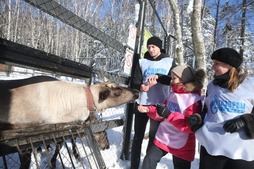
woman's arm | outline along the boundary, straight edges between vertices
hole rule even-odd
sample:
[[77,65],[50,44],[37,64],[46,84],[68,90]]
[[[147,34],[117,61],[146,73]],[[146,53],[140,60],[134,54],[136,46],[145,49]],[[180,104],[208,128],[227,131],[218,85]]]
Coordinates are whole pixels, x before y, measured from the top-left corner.
[[245,129],[246,133],[249,138],[254,139],[254,117],[253,110],[251,114],[248,114],[242,115],[242,117],[246,124],[246,128]]

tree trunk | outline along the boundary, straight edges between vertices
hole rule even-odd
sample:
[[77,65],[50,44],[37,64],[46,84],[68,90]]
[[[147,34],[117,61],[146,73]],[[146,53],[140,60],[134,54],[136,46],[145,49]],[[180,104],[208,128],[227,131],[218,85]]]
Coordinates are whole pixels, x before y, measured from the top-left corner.
[[184,51],[182,39],[182,33],[180,23],[179,10],[175,0],[169,0],[169,2],[172,8],[174,17],[174,25],[176,36],[177,39],[175,40],[177,41],[176,48],[176,57],[179,65],[185,64],[184,63],[184,58],[183,60]]
[[243,8],[241,23],[241,35],[240,33],[241,40],[240,51],[240,55],[243,56],[244,51],[243,47],[244,47],[245,38],[244,40],[245,36],[245,32],[246,18],[246,4],[247,6],[246,1],[247,0],[243,0],[243,4],[242,7],[243,5],[242,10]]
[[8,21],[7,36],[7,40],[11,40],[11,22],[12,24],[11,20],[12,22],[11,8],[11,2],[12,4],[11,0],[9,0],[8,7]]
[[196,68],[201,68],[205,70],[206,70],[206,55],[204,41],[202,33],[201,22],[201,12],[202,0],[194,0],[193,3],[193,11],[191,14],[191,21],[192,39],[194,49],[195,57]]
[[[212,50],[214,51],[216,48],[217,34],[218,21],[219,15],[220,1],[220,0],[217,1],[216,10],[215,22],[214,31],[214,41]],[[226,40],[227,42],[227,39]]]
[[18,34],[19,20],[19,12],[20,6],[19,8],[20,2],[20,0],[17,0],[16,3],[16,9],[15,7],[16,11],[16,21],[14,31],[14,36],[13,34],[14,38],[13,41],[16,42],[17,40]]

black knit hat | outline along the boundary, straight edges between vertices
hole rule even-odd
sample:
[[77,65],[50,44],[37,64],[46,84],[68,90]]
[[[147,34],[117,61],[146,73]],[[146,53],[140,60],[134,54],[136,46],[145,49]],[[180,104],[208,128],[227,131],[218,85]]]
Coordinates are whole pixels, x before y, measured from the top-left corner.
[[155,36],[154,36],[150,38],[149,38],[147,42],[147,46],[150,45],[154,45],[160,48],[161,50],[162,48],[162,41],[160,40],[161,39]]
[[233,67],[237,68],[242,64],[243,60],[242,56],[235,50],[231,48],[221,48],[213,52],[212,56],[211,57],[212,60],[217,60],[223,62],[232,66]]

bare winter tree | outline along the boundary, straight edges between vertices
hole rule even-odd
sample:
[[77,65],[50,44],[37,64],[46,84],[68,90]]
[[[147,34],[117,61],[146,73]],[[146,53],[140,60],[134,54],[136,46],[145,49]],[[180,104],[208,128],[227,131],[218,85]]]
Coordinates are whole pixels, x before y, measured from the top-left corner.
[[175,0],[169,0],[169,3],[172,9],[174,17],[174,25],[176,37],[177,44],[176,47],[176,57],[178,61],[178,64],[181,65],[184,63],[183,54],[184,56],[184,51],[182,39],[182,32],[180,24],[180,18],[178,6]]
[[191,14],[191,21],[192,39],[193,45],[196,61],[195,59],[196,66],[197,68],[201,68],[205,70],[206,70],[206,55],[204,41],[202,33],[201,18],[201,14],[202,0],[194,0],[193,3],[193,10]]
[[216,4],[216,8],[215,21],[214,35],[214,39],[213,50],[215,50],[216,46],[217,29],[219,16],[220,1],[221,0],[218,0]]
[[12,15],[11,4],[11,0],[9,0],[8,7],[8,22],[7,35],[7,39],[10,40],[11,38],[11,28],[12,22],[11,24],[12,19]]
[[241,29],[240,34],[241,38],[240,51],[240,55],[243,56],[244,51],[243,46],[244,48],[245,37],[246,21],[246,12],[247,4],[246,0],[243,0],[242,3],[242,9],[241,24]]
[[16,8],[15,6],[16,12],[16,21],[14,29],[14,34],[13,41],[16,41],[17,37],[17,32],[19,25],[19,11],[20,13],[19,8],[20,10],[19,3],[20,5],[19,0],[17,0],[16,3]]

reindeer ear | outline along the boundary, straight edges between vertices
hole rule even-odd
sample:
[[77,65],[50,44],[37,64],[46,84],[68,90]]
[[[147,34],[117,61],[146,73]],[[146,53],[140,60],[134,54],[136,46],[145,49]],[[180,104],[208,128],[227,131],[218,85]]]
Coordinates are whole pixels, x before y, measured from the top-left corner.
[[110,93],[110,91],[106,89],[107,90],[100,91],[99,94],[99,101],[101,102],[105,100],[106,100]]
[[105,81],[103,82],[109,82],[109,79],[108,78],[104,76],[103,80]]

